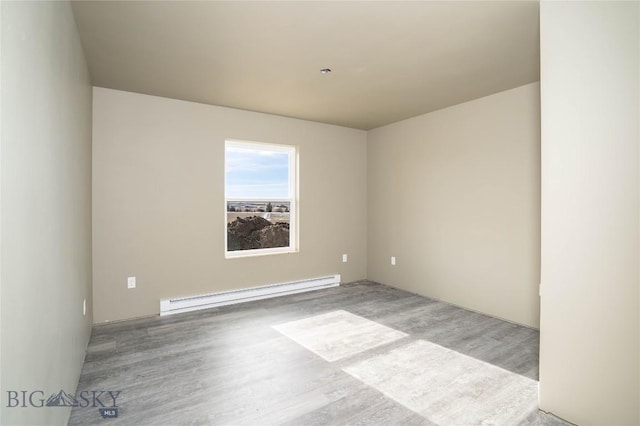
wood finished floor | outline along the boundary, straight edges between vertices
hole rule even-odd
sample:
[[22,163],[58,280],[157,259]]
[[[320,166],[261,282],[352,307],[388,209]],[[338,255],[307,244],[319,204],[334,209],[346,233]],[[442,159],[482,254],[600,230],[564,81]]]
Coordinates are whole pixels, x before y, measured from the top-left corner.
[[[363,282],[329,289],[166,317],[157,317],[98,326],[93,331],[77,392],[85,390],[122,391],[117,399],[118,419],[102,419],[96,408],[73,408],[69,425],[109,424],[138,425],[273,425],[277,424],[300,425],[430,425],[434,423],[345,372],[343,368],[418,340],[427,341],[530,379],[538,380],[538,358],[539,336],[537,331],[375,283]],[[335,362],[329,362],[277,331],[272,326],[331,312],[343,310],[410,335]],[[564,425],[561,421],[534,409],[520,424]]]

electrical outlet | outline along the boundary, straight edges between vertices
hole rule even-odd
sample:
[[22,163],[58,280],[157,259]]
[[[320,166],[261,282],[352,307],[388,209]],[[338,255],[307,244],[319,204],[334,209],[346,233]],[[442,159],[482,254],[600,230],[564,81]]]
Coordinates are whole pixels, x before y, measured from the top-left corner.
[[348,259],[348,255],[347,254],[343,254],[342,257],[342,261],[343,263],[347,263]]
[[83,316],[86,316],[86,297],[83,301]]
[[391,265],[394,266],[396,265],[396,258],[395,256],[391,256]]
[[131,289],[136,288],[136,277],[128,277],[127,281],[127,285],[128,289]]

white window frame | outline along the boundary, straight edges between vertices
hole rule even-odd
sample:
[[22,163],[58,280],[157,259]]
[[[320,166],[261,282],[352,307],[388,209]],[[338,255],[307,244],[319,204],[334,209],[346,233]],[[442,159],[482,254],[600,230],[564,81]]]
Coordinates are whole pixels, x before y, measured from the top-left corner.
[[[290,145],[245,141],[240,140],[226,139],[225,144],[224,189],[224,250],[226,259],[259,256],[264,255],[294,253],[298,251],[298,161],[298,150],[296,146]],[[290,198],[273,198],[265,197],[257,198],[253,197],[235,198],[231,198],[227,197],[227,175],[226,152],[228,147],[262,151],[284,152],[289,154],[289,174],[288,178]],[[241,250],[228,251],[228,238],[227,215],[228,202],[241,201],[264,201],[266,200],[276,202],[289,202],[289,246],[259,249]]]

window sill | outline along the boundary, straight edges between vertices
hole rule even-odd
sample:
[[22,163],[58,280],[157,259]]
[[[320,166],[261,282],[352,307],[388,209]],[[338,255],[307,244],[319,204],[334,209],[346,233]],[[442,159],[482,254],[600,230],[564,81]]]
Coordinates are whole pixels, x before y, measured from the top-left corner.
[[291,247],[281,247],[277,248],[265,249],[245,250],[231,251],[232,252],[225,251],[225,259],[231,259],[252,257],[263,256],[275,255],[280,254],[294,254],[300,251],[296,249]]

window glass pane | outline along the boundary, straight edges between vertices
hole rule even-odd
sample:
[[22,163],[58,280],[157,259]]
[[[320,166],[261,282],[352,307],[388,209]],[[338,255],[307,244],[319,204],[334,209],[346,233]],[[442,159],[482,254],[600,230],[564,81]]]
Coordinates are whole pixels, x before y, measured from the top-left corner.
[[228,141],[225,152],[227,253],[239,254],[243,251],[283,248],[292,248],[292,239],[291,228],[294,224],[294,208],[291,196],[293,174],[290,169],[295,151],[293,147],[275,145],[264,147],[257,144]]
[[231,251],[274,248],[290,246],[290,202],[266,201],[227,201],[227,250]]
[[289,153],[285,152],[247,149],[235,147],[226,147],[226,198],[246,199],[289,198]]

